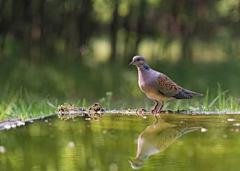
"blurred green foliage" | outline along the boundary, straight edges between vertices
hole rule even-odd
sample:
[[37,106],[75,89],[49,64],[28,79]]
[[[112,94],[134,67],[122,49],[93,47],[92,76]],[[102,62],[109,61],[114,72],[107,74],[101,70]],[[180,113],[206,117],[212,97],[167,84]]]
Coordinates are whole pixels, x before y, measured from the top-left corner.
[[[53,1],[41,0],[36,0],[32,1],[28,0],[16,1],[0,0],[0,59],[7,58],[26,60],[38,65],[48,61],[54,62],[81,61],[96,59],[99,51],[107,51],[101,56],[108,61],[128,62],[133,55],[140,54],[156,59],[169,58],[186,62],[201,61],[225,61],[234,58],[239,58],[239,45],[240,5],[239,0],[214,0],[210,1],[194,0],[139,0],[57,0]],[[100,45],[99,39],[106,40],[105,45]],[[96,48],[96,43],[100,46]]]
[[[1,103],[6,102],[10,95],[15,93],[21,88],[26,89],[30,97],[36,101],[47,99],[54,105],[57,98],[59,103],[66,101],[76,102],[85,98],[90,104],[99,100],[106,104],[108,108],[122,107],[131,108],[151,105],[150,101],[142,94],[137,85],[137,72],[135,68],[127,66],[133,56],[139,54],[145,56],[151,67],[166,74],[180,85],[188,89],[204,93],[208,89],[209,104],[219,95],[217,83],[221,84],[221,91],[230,90],[226,95],[227,100],[229,93],[234,103],[233,108],[239,104],[239,76],[240,66],[239,62],[240,46],[239,28],[240,24],[240,0],[215,0],[211,1],[195,0],[139,0],[57,0],[53,1],[39,0],[27,0],[17,1],[0,0],[0,93]],[[104,98],[106,92],[112,92],[111,99]],[[171,106],[178,106],[183,103],[176,101]],[[23,101],[27,100],[27,96],[23,96]],[[196,102],[185,101],[184,103],[196,103]],[[115,104],[109,104],[112,99]]]

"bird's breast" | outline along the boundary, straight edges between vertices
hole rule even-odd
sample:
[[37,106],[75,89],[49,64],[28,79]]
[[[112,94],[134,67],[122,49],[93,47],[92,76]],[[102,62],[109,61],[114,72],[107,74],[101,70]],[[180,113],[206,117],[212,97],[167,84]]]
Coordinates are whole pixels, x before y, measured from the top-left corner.
[[155,82],[145,81],[139,81],[139,87],[148,97],[149,98],[155,100],[156,100],[157,97],[156,97],[158,93],[157,91],[157,87],[155,86],[157,86]]
[[144,93],[147,93],[153,91],[155,87],[155,83],[150,80],[146,80],[139,78],[139,83],[138,81],[139,87]]

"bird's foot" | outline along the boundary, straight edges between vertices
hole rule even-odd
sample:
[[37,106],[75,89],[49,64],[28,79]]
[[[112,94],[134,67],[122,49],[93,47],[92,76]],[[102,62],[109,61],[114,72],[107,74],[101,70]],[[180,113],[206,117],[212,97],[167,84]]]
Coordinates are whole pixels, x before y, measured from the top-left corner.
[[152,109],[151,112],[153,114],[157,113],[157,110],[156,109]]

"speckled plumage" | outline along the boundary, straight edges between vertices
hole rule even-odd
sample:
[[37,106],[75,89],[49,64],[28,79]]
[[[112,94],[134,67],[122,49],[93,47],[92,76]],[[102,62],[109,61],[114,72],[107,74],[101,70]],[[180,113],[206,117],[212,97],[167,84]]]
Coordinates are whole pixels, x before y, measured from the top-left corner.
[[138,69],[138,84],[141,90],[145,93],[148,98],[154,100],[156,103],[155,107],[153,108],[152,112],[155,112],[158,104],[158,100],[162,102],[162,105],[158,111],[160,114],[164,102],[175,99],[189,99],[193,98],[192,95],[203,95],[183,88],[179,86],[169,78],[169,77],[162,73],[154,70],[150,68],[143,57],[139,56],[134,56],[130,65],[136,65]]

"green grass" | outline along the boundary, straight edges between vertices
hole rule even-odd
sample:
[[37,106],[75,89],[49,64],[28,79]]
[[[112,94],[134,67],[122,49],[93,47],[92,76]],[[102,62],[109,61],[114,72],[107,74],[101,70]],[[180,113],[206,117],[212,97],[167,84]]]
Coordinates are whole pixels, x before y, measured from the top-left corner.
[[23,88],[21,88],[18,91],[9,93],[8,96],[3,96],[0,101],[0,120],[7,119],[16,118],[20,118],[24,120],[28,118],[32,118],[49,114],[56,113],[58,102],[56,99],[54,102],[50,102],[50,101],[47,97],[42,100],[38,101],[36,101],[30,97],[26,90],[25,89],[23,93]]
[[170,104],[170,108],[172,108],[172,110],[184,109],[185,110],[191,110],[210,111],[239,111],[240,109],[240,99],[229,94],[228,95],[229,90],[222,90],[220,85],[218,82],[217,87],[217,95],[213,96],[212,94],[215,94],[215,92],[210,93],[209,88],[207,88],[206,92],[204,95],[204,97],[199,97],[195,96],[195,98],[191,100],[179,100],[176,102],[173,103],[176,104],[172,106],[170,103],[172,103],[173,102],[168,102],[168,104]]
[[[17,91],[8,93],[8,95],[0,99],[0,120],[7,119],[16,118],[20,118],[24,120],[28,118],[32,118],[46,115],[56,113],[58,105],[64,104],[57,100],[51,101],[47,96],[42,100],[36,101],[32,98],[30,96],[26,89],[21,88]],[[227,94],[228,90],[222,91],[220,84],[218,83],[217,96],[213,97],[207,88],[205,95],[205,97],[197,97],[192,100],[175,100],[165,103],[164,110],[170,109],[173,110],[190,110],[213,111],[240,111],[240,103],[238,98]],[[117,109],[126,109],[125,107],[130,105],[124,103],[131,103],[130,101],[126,101],[120,105],[113,100],[113,92],[106,92],[106,95],[98,100],[97,100],[104,108],[108,110]],[[91,105],[85,98],[76,102],[67,102],[73,104],[78,107],[82,106],[86,109]],[[151,109],[153,104],[149,101],[143,105],[140,103],[144,101],[139,100],[139,104],[132,107],[135,108],[139,108],[143,107],[147,109]]]
[[[10,58],[1,59],[0,68],[1,81],[0,88],[0,120],[10,118],[23,118],[23,119],[55,113],[58,106],[66,102],[87,108],[95,102],[100,102],[105,109],[114,109],[143,108],[150,109],[154,106],[154,101],[150,100],[142,93],[137,84],[137,69],[134,67],[130,67],[126,64],[117,64],[100,63],[90,59],[86,64],[71,61],[63,63],[59,62],[55,63],[45,63],[39,66],[34,65],[27,61],[13,60]],[[191,65],[187,65],[183,63],[176,63],[159,60],[152,61],[150,65],[154,69],[158,70],[166,74],[182,87],[198,92],[203,93],[203,97],[196,97],[190,100],[174,100],[166,103],[163,109],[178,110],[203,110],[201,111],[215,110],[224,111],[222,110],[233,111],[240,110],[239,83],[240,85],[239,73],[240,63],[235,61],[228,61],[224,63],[195,63]]]

